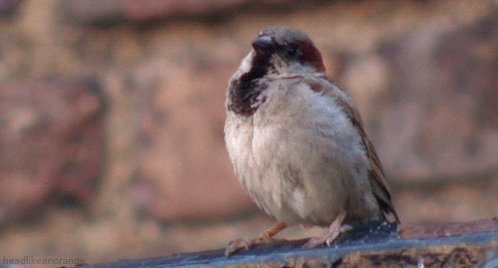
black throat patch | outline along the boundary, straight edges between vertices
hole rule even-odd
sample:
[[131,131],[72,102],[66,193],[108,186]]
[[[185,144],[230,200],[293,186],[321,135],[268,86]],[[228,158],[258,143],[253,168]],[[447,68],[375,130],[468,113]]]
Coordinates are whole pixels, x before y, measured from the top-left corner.
[[237,80],[232,80],[229,86],[229,96],[230,100],[227,109],[239,115],[247,116],[251,116],[266,99],[265,97],[261,97],[260,95],[267,87],[267,85],[260,83],[260,79],[269,72],[272,66],[270,62],[271,54],[260,54],[258,52],[251,62],[251,68],[248,72],[243,74]]

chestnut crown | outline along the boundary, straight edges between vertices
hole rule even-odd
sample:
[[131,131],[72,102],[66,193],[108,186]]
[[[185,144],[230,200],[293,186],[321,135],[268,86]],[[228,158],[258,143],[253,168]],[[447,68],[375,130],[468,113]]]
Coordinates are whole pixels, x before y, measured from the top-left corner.
[[324,72],[325,69],[322,58],[320,53],[306,33],[293,29],[285,27],[272,27],[264,30],[253,40],[252,45],[257,57],[260,57],[269,59],[268,64],[273,64],[273,68],[277,69],[283,65],[286,67],[293,64],[299,64],[299,66],[305,66],[313,68],[313,71],[320,72]]

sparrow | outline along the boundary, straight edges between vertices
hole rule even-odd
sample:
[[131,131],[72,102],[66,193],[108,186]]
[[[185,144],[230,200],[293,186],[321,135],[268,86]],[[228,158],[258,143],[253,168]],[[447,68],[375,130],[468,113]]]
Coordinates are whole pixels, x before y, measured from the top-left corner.
[[230,80],[226,95],[226,119],[224,129],[226,146],[237,177],[251,198],[259,208],[277,220],[276,224],[254,239],[248,240],[238,239],[230,242],[224,254],[228,256],[238,251],[274,241],[274,235],[291,225],[317,226],[328,227],[328,231],[322,236],[309,239],[303,248],[312,248],[324,245],[330,246],[341,233],[372,220],[386,220],[399,223],[399,217],[395,212],[381,163],[372,144],[367,137],[359,114],[351,97],[326,76],[321,54],[307,34],[301,31],[285,27],[271,27],[263,30],[252,42],[252,48]]

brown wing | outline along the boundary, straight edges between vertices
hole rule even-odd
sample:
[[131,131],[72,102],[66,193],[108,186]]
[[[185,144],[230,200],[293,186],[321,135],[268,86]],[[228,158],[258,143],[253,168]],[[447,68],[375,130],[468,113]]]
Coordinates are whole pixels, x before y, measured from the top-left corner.
[[[373,193],[379,204],[379,205],[385,216],[390,215],[394,216],[396,222],[400,223],[399,217],[394,209],[391,198],[390,192],[385,179],[385,175],[380,161],[372,143],[368,139],[366,133],[363,128],[360,115],[354,106],[352,100],[349,96],[326,77],[324,75],[321,79],[317,78],[309,78],[303,79],[309,84],[311,89],[318,92],[322,92],[324,95],[334,99],[337,104],[339,105],[352,121],[353,126],[357,128],[362,138],[362,142],[366,151],[370,166],[369,173],[369,180]],[[330,83],[323,83],[322,79],[325,79]]]
[[[396,222],[400,223],[400,220],[393,206],[390,193],[389,188],[386,181],[384,171],[383,173],[383,168],[373,145],[369,140],[363,128],[359,117],[350,117],[352,121],[354,126],[358,129],[362,137],[362,141],[366,151],[370,166],[369,173],[369,181],[373,191],[374,195],[379,203],[381,210],[386,214],[390,214],[394,216]],[[357,111],[353,111],[353,114],[359,115]]]

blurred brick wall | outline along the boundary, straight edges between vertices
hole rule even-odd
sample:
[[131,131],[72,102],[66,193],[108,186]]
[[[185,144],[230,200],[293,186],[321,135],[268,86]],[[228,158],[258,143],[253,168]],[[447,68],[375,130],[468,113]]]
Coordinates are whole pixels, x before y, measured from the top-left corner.
[[224,97],[227,81],[249,49],[250,41],[261,29],[270,25],[288,25],[304,30],[312,37],[324,56],[328,72],[342,87],[349,89],[356,101],[391,182],[395,204],[404,224],[465,221],[498,216],[498,160],[498,46],[498,9],[496,1],[358,1],[347,3],[322,1],[299,3],[287,0],[257,1],[85,0],[0,0],[0,242],[0,252],[11,257],[25,256],[83,258],[90,262],[149,256],[219,247],[231,239],[256,233],[272,222],[256,210],[234,178],[223,143]]

